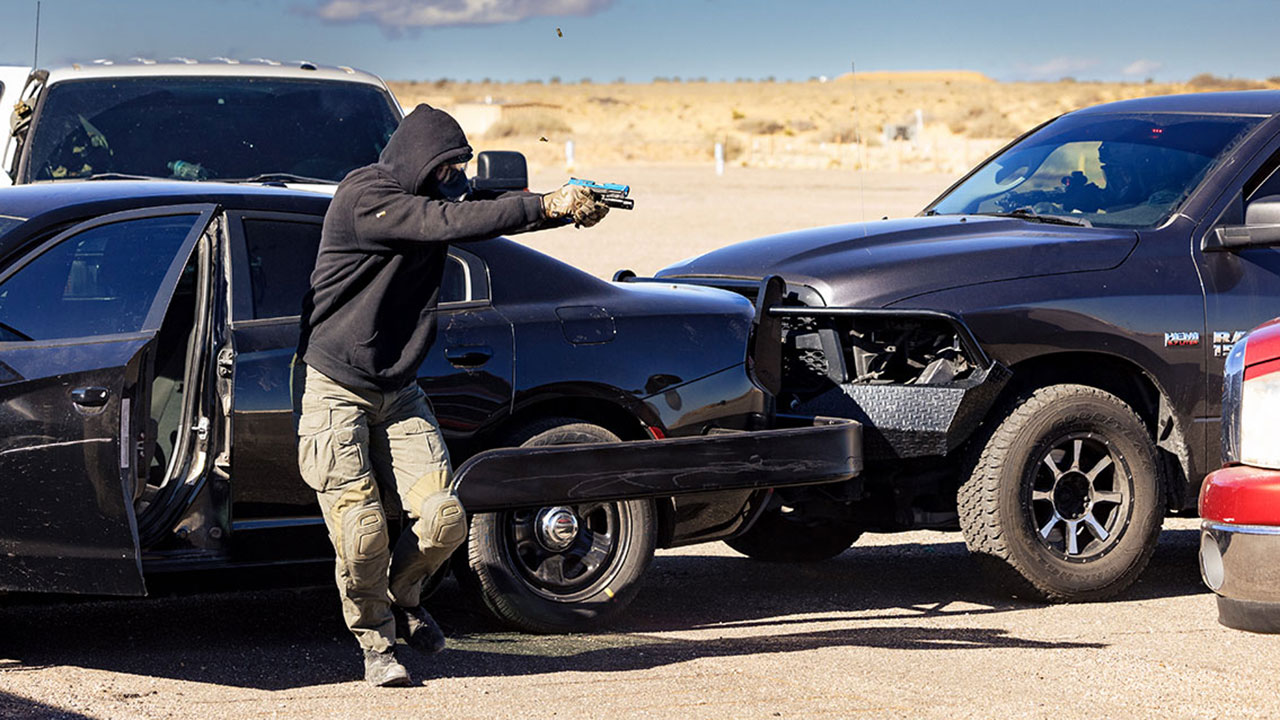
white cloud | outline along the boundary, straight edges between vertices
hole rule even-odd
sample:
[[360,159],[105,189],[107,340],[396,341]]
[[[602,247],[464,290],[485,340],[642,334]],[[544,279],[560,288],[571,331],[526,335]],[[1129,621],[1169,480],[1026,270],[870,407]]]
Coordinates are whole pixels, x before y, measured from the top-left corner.
[[1159,70],[1163,67],[1163,63],[1147,59],[1138,59],[1123,68],[1121,72],[1127,76],[1149,76]]
[[322,0],[313,13],[322,19],[333,22],[375,22],[390,31],[410,28],[511,23],[538,16],[584,16],[594,14],[611,6],[614,0]]
[[1036,80],[1056,80],[1065,76],[1071,76],[1088,70],[1097,66],[1100,62],[1095,58],[1064,57],[1051,58],[1045,62],[1034,65],[1027,65],[1019,64],[1015,66],[1019,73],[1029,79]]

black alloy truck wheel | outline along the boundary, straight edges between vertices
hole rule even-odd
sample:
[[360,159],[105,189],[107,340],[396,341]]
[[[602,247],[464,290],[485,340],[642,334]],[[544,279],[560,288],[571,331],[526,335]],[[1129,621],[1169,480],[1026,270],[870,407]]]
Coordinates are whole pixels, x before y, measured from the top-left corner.
[[1164,487],[1158,475],[1155,446],[1144,424],[1128,405],[1112,394],[1090,386],[1064,384],[1040,388],[1015,400],[989,435],[958,494],[960,524],[969,550],[992,579],[1013,595],[1055,601],[1095,601],[1115,596],[1133,583],[1149,561],[1160,531],[1165,507]]
[[[651,500],[589,503],[480,514],[472,518],[466,553],[456,555],[455,573],[466,588],[498,619],[520,630],[541,633],[560,633],[587,630],[606,623],[624,610],[639,589],[639,580],[652,561],[656,540],[656,513]],[[600,426],[566,418],[550,418],[529,425],[509,438],[509,446],[531,446],[620,441],[615,434]]]
[[767,509],[746,532],[724,541],[733,549],[755,560],[775,562],[815,562],[829,559],[843,553],[861,536],[861,528],[847,521],[828,517],[805,517],[802,509],[785,506]]

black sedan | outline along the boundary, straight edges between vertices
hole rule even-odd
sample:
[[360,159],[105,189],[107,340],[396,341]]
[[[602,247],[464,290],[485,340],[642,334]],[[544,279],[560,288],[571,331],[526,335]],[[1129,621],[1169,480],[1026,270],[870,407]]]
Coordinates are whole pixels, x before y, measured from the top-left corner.
[[[102,181],[12,188],[0,192],[0,583],[0,590],[144,594],[144,575],[169,570],[325,559],[330,552],[313,494],[298,477],[288,381],[301,307],[329,198],[289,189],[199,183]],[[458,465],[456,488],[474,517],[468,545],[453,564],[463,581],[501,618],[521,628],[543,631],[573,630],[603,620],[624,607],[655,549],[732,537],[750,526],[776,485],[847,479],[861,463],[857,426],[820,424],[778,429],[769,384],[778,372],[777,328],[760,333],[751,301],[713,288],[606,283],[520,244],[500,238],[453,248],[438,313],[438,337],[419,374]]]

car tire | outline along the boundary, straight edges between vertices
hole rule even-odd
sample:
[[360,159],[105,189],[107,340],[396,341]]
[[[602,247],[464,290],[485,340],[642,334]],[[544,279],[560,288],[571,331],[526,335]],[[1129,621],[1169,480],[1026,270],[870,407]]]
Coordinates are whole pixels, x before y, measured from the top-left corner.
[[[455,572],[462,584],[499,620],[522,631],[542,633],[561,633],[588,630],[607,623],[624,610],[639,589],[639,579],[651,563],[656,543],[656,513],[652,500],[630,500],[479,514],[472,518],[465,555],[458,554]],[[525,447],[598,442],[619,442],[619,436],[600,426],[567,418],[550,418],[528,425],[509,437],[507,445]],[[553,535],[557,518],[567,522],[572,517],[573,538]]]
[[1155,447],[1144,423],[1125,402],[1108,392],[1085,385],[1063,384],[1039,388],[1012,401],[984,440],[958,493],[959,517],[966,544],[980,565],[997,584],[1012,595],[1054,601],[1095,601],[1112,597],[1130,586],[1144,569],[1156,545],[1165,509],[1165,490],[1158,473]]
[[755,560],[774,562],[815,562],[829,559],[840,554],[850,547],[861,535],[861,528],[848,521],[831,518],[804,519],[802,513],[785,506],[765,510],[744,534],[725,540],[731,548]]

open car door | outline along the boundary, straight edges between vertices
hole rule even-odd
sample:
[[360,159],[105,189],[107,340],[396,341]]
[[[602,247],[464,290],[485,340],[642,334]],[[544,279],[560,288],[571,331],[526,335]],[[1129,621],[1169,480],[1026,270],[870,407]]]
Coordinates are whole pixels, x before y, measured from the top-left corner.
[[6,263],[0,274],[0,590],[116,594],[144,594],[135,504],[153,438],[148,419],[155,336],[196,242],[217,210],[213,205],[182,205],[112,214],[76,225]]

